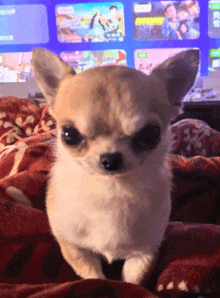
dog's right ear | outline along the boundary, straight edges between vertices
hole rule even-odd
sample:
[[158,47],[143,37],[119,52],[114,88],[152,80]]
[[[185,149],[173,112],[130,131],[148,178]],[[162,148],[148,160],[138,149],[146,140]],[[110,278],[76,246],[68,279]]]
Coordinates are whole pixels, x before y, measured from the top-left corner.
[[60,58],[53,53],[47,50],[43,49],[39,49],[35,48],[37,49],[33,49],[32,60],[31,62],[37,84],[46,98],[51,110],[60,82],[66,74],[72,74],[72,75],[76,74],[72,67],[66,63]]
[[185,51],[181,52],[172,57],[167,59],[153,70],[152,74],[156,75],[159,78],[165,83],[165,87],[167,92],[168,98],[170,102],[173,106],[180,103],[183,98],[192,87],[196,78],[197,72],[198,72],[200,59],[199,50],[195,49]]

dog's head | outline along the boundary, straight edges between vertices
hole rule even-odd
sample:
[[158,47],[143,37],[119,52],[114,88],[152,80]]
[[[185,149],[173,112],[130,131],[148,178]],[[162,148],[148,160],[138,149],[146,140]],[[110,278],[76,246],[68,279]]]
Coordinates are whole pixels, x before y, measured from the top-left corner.
[[199,51],[191,50],[183,52],[167,60],[154,69],[150,76],[146,76],[141,72],[125,66],[106,66],[94,68],[78,74],[67,64],[53,53],[42,49],[35,49],[33,53],[32,64],[37,82],[48,102],[51,112],[57,123],[58,137],[58,153],[65,155],[69,162],[77,162],[94,174],[121,174],[133,171],[138,167],[147,163],[152,166],[160,167],[167,150],[166,130],[169,123],[170,116],[175,104],[181,100],[193,85],[197,73],[199,61]]

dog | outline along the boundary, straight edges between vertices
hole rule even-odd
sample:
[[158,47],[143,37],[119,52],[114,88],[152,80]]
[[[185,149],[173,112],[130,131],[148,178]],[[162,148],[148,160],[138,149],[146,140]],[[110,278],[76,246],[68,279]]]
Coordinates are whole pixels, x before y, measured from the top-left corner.
[[182,52],[158,65],[148,76],[137,70],[126,66],[112,65],[93,68],[78,74],[66,63],[52,52],[44,49],[33,49],[32,65],[36,80],[49,105],[50,111],[56,122],[57,130],[57,137],[55,153],[55,161],[49,178],[46,201],[46,208],[52,232],[59,244],[63,256],[78,276],[85,279],[91,278],[106,279],[103,273],[100,258],[104,258],[110,263],[115,260],[125,260],[122,270],[122,280],[138,285],[151,274],[169,219],[171,205],[170,201],[171,181],[172,176],[166,158],[169,146],[169,140],[167,133],[170,117],[175,105],[180,102],[193,85],[197,74],[199,62],[199,51],[194,49]]

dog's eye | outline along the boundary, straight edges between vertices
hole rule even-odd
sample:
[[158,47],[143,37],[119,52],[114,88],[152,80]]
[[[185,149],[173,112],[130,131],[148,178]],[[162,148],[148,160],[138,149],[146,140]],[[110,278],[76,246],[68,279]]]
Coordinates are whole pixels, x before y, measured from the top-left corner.
[[77,145],[83,140],[83,136],[81,135],[77,129],[71,126],[70,127],[64,126],[62,128],[62,138],[63,142],[64,142],[68,145]]
[[158,144],[160,140],[160,129],[159,125],[151,124],[153,123],[148,123],[147,125],[135,134],[132,140],[132,149],[137,153],[141,153],[141,152],[154,149]]

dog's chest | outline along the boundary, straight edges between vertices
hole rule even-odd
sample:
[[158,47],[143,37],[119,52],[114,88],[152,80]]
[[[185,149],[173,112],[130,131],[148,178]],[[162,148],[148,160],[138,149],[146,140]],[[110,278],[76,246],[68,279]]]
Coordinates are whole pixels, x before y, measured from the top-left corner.
[[48,215],[49,217],[52,228],[57,236],[80,243],[88,243],[95,242],[99,246],[103,245],[104,241],[108,242],[112,239],[121,239],[121,241],[130,241],[131,234],[130,230],[139,217],[139,213],[141,213],[143,208],[147,209],[147,202],[141,201],[138,198],[138,191],[133,193],[124,188],[119,184],[107,181],[97,181],[93,185],[92,190],[90,187],[90,182],[86,183],[79,188],[80,184],[78,184],[78,189],[74,188],[72,183],[71,188],[63,187],[60,188],[56,187],[55,197],[55,205]]
[[[146,246],[149,240],[153,241],[157,238],[161,238],[163,232],[163,225],[167,225],[169,209],[168,197],[166,201],[162,183],[160,184],[163,195],[159,194],[159,187],[156,192],[151,190],[156,187],[147,183],[135,185],[135,187],[126,186],[108,179],[104,179],[98,180],[95,178],[87,176],[80,177],[76,175],[71,181],[66,179],[64,184],[60,184],[59,180],[54,179],[55,191],[54,207],[48,213],[50,224],[54,235],[61,240],[102,253],[111,252],[111,258],[119,258],[123,255],[124,247]],[[158,223],[162,230],[158,232]],[[119,255],[115,255],[118,250]],[[160,198],[165,202],[161,202]]]

